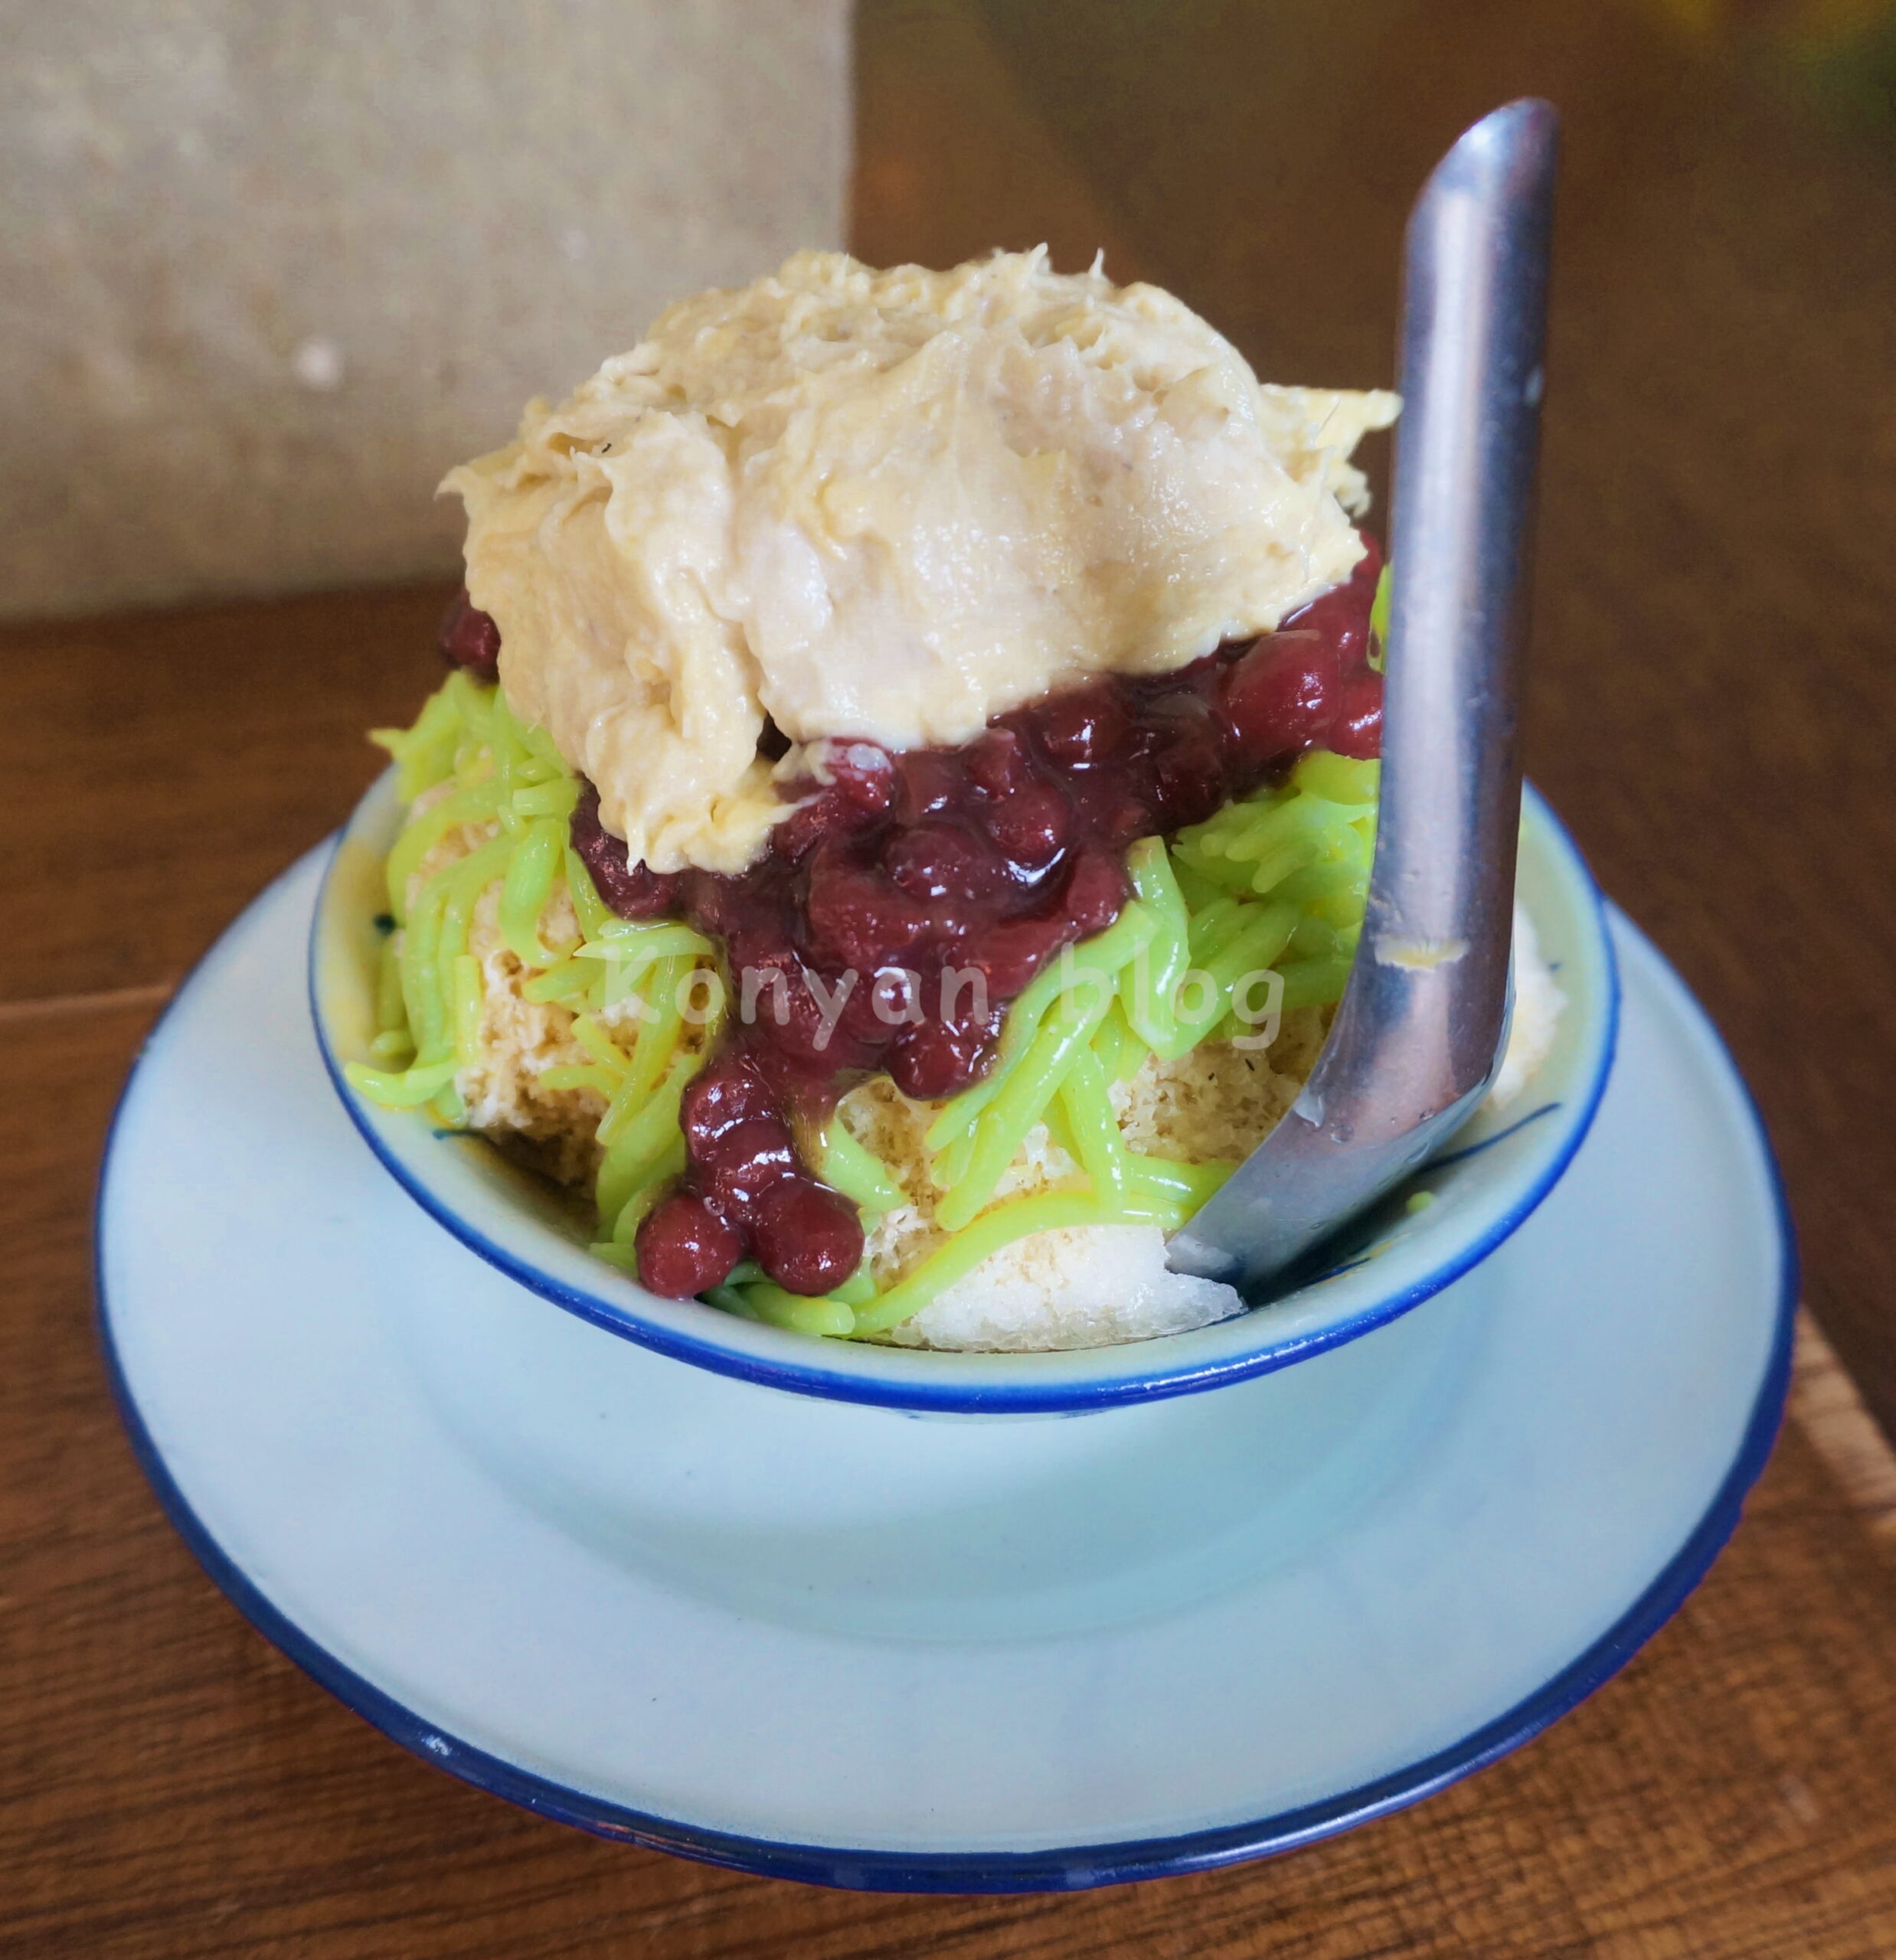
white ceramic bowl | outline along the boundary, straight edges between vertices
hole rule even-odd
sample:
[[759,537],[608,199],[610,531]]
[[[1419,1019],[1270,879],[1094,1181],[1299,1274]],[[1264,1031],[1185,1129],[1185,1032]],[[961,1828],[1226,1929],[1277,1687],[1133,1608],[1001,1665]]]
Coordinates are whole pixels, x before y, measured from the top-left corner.
[[[365,1059],[374,1032],[377,916],[385,907],[381,867],[402,818],[391,772],[371,789],[338,840],[315,913],[309,990],[320,1047],[338,1093],[375,1155],[417,1202],[463,1243],[534,1293],[632,1341],[718,1372],[810,1395],[915,1410],[991,1415],[1071,1413],[1195,1392],[1285,1367],[1365,1334],[1428,1298],[1486,1257],[1519,1226],[1561,1178],[1589,1126],[1612,1067],[1619,987],[1600,895],[1580,854],[1545,802],[1530,789],[1524,814],[1518,887],[1567,1001],[1552,1051],[1513,1107],[1482,1110],[1440,1155],[1351,1233],[1331,1268],[1315,1279],[1236,1318],[1189,1333],[1098,1349],[1031,1354],[946,1354],[815,1338],[744,1320],[701,1303],[656,1296],[587,1252],[588,1221],[570,1197],[513,1165],[480,1138],[439,1129],[423,1112],[387,1110],[356,1095],[342,1073],[348,1061]],[[1412,1213],[1404,1200],[1419,1187],[1434,1202]]]

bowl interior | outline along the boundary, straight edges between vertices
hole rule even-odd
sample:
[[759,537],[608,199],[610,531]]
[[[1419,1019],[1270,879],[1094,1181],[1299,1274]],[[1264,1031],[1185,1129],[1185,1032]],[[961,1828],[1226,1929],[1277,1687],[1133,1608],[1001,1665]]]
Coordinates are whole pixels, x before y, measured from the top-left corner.
[[659,1298],[587,1252],[590,1215],[568,1195],[513,1164],[477,1136],[439,1129],[424,1112],[387,1110],[357,1096],[342,1074],[345,1063],[366,1059],[375,1030],[375,973],[386,901],[381,867],[402,819],[391,770],[371,789],[338,840],[315,912],[311,947],[310,992],[319,1040],[333,1082],[358,1127],[387,1170],[453,1236],[534,1292],[619,1335],[701,1366],[797,1392],[916,1410],[981,1413],[1071,1412],[1201,1390],[1286,1365],[1369,1331],[1430,1295],[1487,1256],[1536,1206],[1566,1167],[1592,1118],[1612,1061],[1618,988],[1602,904],[1584,862],[1545,802],[1530,788],[1525,807],[1518,887],[1567,1002],[1551,1052],[1517,1101],[1503,1110],[1484,1108],[1441,1155],[1351,1230],[1317,1277],[1234,1319],[1190,1333],[1104,1348],[1044,1354],[945,1354],[812,1338],[744,1320],[701,1303]]

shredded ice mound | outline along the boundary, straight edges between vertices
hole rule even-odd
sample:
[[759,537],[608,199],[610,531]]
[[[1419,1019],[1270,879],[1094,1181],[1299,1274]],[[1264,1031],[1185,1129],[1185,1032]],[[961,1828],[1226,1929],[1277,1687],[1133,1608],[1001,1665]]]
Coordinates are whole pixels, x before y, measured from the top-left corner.
[[1541,952],[1535,926],[1525,906],[1515,903],[1513,924],[1513,1008],[1507,1047],[1486,1099],[1496,1109],[1504,1109],[1515,1099],[1551,1053],[1566,1000]]
[[890,1338],[897,1344],[944,1349],[1024,1351],[1082,1348],[1148,1339],[1198,1328],[1244,1311],[1237,1291],[1221,1283],[1171,1272],[1165,1266],[1165,1236],[1157,1226],[1117,1224],[1068,1228],[1035,1233],[1005,1246],[897,1328]]
[[[603,1155],[595,1134],[607,1104],[593,1088],[548,1088],[548,1071],[585,1063],[590,1057],[573,1037],[574,1013],[558,1003],[530,1001],[522,990],[531,975],[500,935],[499,880],[481,893],[471,913],[468,943],[481,969],[482,1005],[477,1060],[455,1077],[469,1125],[561,1182],[580,1188],[590,1183]],[[1149,1057],[1129,1082],[1114,1086],[1111,1094],[1122,1135],[1132,1150],[1187,1165],[1241,1160],[1292,1104],[1322,1046],[1329,1011],[1312,1008],[1286,1014],[1277,1039],[1267,1050],[1241,1050],[1227,1041],[1206,1042],[1174,1061]],[[907,1275],[950,1236],[933,1216],[939,1198],[923,1136],[943,1106],[910,1100],[882,1075],[861,1083],[840,1106],[845,1125],[882,1161],[904,1191],[905,1202],[882,1215],[869,1235],[868,1251],[879,1286],[887,1287]],[[1077,1162],[1039,1125],[1031,1133],[996,1192],[996,1200],[1074,1184],[1082,1175]],[[421,861],[410,886],[492,839],[499,827],[489,822],[451,830]],[[541,940],[551,949],[568,952],[580,937],[570,900],[560,891],[540,920]],[[639,1024],[630,1004],[600,1016],[612,1037],[631,1051]],[[1093,1230],[1156,1233],[1156,1228],[1112,1227],[1036,1236],[1085,1240]],[[1100,1341],[1135,1338],[1101,1333]]]
[[[1121,1135],[1133,1151],[1186,1165],[1239,1161],[1292,1105],[1322,1045],[1328,1011],[1308,1008],[1286,1017],[1278,1039],[1268,1050],[1241,1050],[1227,1042],[1207,1042],[1174,1061],[1149,1057],[1129,1083],[1113,1086],[1112,1099]],[[887,1289],[910,1273],[951,1236],[935,1217],[940,1197],[924,1136],[943,1106],[911,1101],[883,1076],[861,1083],[839,1106],[850,1132],[881,1160],[904,1191],[905,1202],[881,1214],[868,1235],[868,1254],[879,1289]],[[1074,1187],[1082,1179],[1081,1167],[1042,1124],[1033,1128],[996,1191],[995,1201]],[[1120,1232],[1133,1228],[1077,1227],[1035,1236],[1083,1241],[1095,1231]],[[976,1270],[967,1285],[1014,1252],[1009,1246]],[[1101,1340],[1131,1338],[1102,1334]]]
[[[1034,1234],[1002,1248],[886,1338],[896,1345],[1017,1351],[1077,1348],[1146,1338],[1209,1325],[1244,1309],[1234,1289],[1172,1272],[1164,1266],[1163,1236],[1155,1227],[1084,1226]],[[1290,1107],[1319,1054],[1329,1017],[1326,1011],[1287,1016],[1277,1041],[1263,1054],[1210,1042],[1169,1063],[1152,1058],[1113,1096],[1122,1133],[1131,1148],[1182,1162],[1242,1161]],[[887,1083],[870,1083],[844,1106],[852,1130],[885,1157],[917,1201],[885,1215],[869,1242],[880,1285],[892,1284],[947,1236],[933,1221],[933,1194],[919,1138],[935,1112],[910,1104]],[[1507,1047],[1488,1099],[1498,1109],[1512,1102],[1548,1058],[1565,1004],[1525,907],[1515,909],[1515,1002]],[[1033,1132],[1001,1188],[1009,1197],[1055,1187],[1079,1176],[1079,1166],[1040,1129]]]
[[[1051,1351],[1140,1341],[1206,1326],[1243,1311],[1233,1289],[1167,1269],[1162,1232],[1152,1224],[1070,1227],[1028,1235],[1002,1247],[882,1338],[894,1344],[948,1350]],[[456,1075],[470,1126],[564,1184],[584,1188],[596,1174],[603,1153],[595,1136],[606,1101],[595,1089],[548,1087],[547,1072],[587,1061],[567,1007],[526,998],[527,970],[501,938],[499,880],[481,894],[471,913],[468,948],[479,962],[482,995],[477,1061]],[[1322,1050],[1331,1011],[1310,1008],[1286,1014],[1276,1041],[1261,1051],[1213,1040],[1169,1062],[1152,1056],[1110,1093],[1120,1132],[1130,1150],[1183,1165],[1241,1162],[1291,1106]],[[936,1220],[940,1193],[924,1136],[943,1106],[906,1098],[884,1075],[861,1082],[838,1106],[848,1132],[882,1160],[904,1200],[872,1220],[866,1250],[879,1291],[906,1277],[951,1235]],[[1514,1101],[1548,1057],[1566,1004],[1524,907],[1515,920],[1515,1004],[1509,1046],[1489,1099],[1499,1109]],[[1076,1186],[1083,1178],[1080,1165],[1043,1124],[1032,1130],[997,1188],[995,1201]],[[414,882],[478,848],[498,830],[488,823],[452,830],[421,861]],[[563,890],[549,904],[539,926],[543,944],[567,950],[579,941],[579,926]],[[631,1051],[639,1025],[630,1005],[601,1017],[612,1038]]]
[[604,1096],[591,1089],[549,1089],[541,1079],[551,1067],[582,1065],[590,1059],[570,1034],[573,1016],[564,1009],[529,1001],[520,990],[526,974],[518,959],[502,941],[498,923],[499,888],[484,893],[469,921],[469,945],[481,967],[482,1003],[479,1061],[458,1074],[456,1083],[466,1105],[468,1127],[511,1140],[521,1155],[561,1183],[580,1187],[592,1178],[601,1153],[593,1135],[606,1107]]
[[1143,1153],[1186,1163],[1241,1161],[1290,1107],[1318,1058],[1331,1017],[1331,1010],[1307,1008],[1285,1015],[1277,1040],[1266,1050],[1244,1050],[1226,1041],[1208,1041],[1173,1062],[1152,1057],[1113,1097],[1128,1147]]
[[[499,922],[500,880],[481,892],[469,915],[467,949],[479,964],[482,1005],[476,1060],[457,1072],[455,1085],[466,1105],[467,1125],[561,1184],[581,1189],[591,1183],[603,1153],[595,1134],[606,1109],[606,1099],[594,1088],[550,1088],[544,1079],[551,1069],[583,1066],[593,1058],[573,1037],[574,1014],[564,1006],[530,1000],[523,991],[531,975],[502,938]],[[451,830],[423,856],[410,881],[410,898],[435,871],[469,854],[499,834],[497,822],[460,825]],[[569,953],[583,936],[570,900],[563,887],[557,888],[538,923],[541,942],[557,953]],[[443,785],[417,800],[417,816],[449,792]],[[629,1049],[636,1028],[634,1022],[624,1026],[625,1045]],[[603,1019],[624,1022],[626,1010],[608,1010]]]

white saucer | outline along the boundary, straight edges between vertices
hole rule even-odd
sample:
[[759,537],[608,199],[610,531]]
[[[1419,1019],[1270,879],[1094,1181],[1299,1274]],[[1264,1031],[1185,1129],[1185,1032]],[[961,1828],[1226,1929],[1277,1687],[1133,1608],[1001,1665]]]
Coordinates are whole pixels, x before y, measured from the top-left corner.
[[205,960],[146,1047],[114,1127],[99,1207],[100,1321],[122,1409],[144,1465],[178,1527],[239,1608],[319,1681],[397,1740],[472,1782],[589,1828],[767,1874],[895,1890],[1059,1890],[1198,1867],[1292,1846],[1418,1798],[1532,1736],[1618,1668],[1679,1605],[1729,1534],[1777,1429],[1788,1364],[1793,1257],[1774,1170],[1745,1091],[1699,1011],[1649,944],[1616,920],[1625,995],[1619,1058],[1591,1135],[1541,1209],[1483,1265],[1401,1321],[1283,1371],[1184,1398],[1066,1418],[963,1420],[813,1400],[704,1371],[616,1338],[532,1295],[459,1246],[404,1197],[353,1130],[324,1076],[307,1018],[303,959],[322,852],[266,893]]

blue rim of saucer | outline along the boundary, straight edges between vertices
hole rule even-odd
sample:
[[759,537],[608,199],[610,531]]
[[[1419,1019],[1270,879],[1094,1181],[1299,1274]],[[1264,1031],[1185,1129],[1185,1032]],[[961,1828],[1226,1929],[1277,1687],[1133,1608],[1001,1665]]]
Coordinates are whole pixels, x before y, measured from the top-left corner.
[[[387,1148],[364,1112],[330,1045],[318,1000],[315,935],[312,929],[306,972],[309,1007],[321,1061],[348,1117],[382,1167],[422,1209],[465,1246],[530,1292],[618,1336],[665,1355],[725,1375],[793,1393],[909,1411],[970,1414],[1074,1413],[1195,1393],[1278,1370],[1345,1344],[1396,1319],[1462,1277],[1509,1239],[1554,1187],[1590,1131],[1603,1096],[1617,1048],[1622,988],[1603,895],[1573,835],[1546,799],[1529,783],[1523,786],[1591,903],[1592,921],[1602,952],[1607,1000],[1596,1072],[1564,1145],[1518,1201],[1486,1230],[1410,1285],[1303,1338],[1263,1342],[1256,1351],[1201,1365],[1156,1364],[1133,1375],[1063,1383],[937,1384],[855,1374],[809,1363],[777,1361],[695,1338],[639,1315],[636,1308],[567,1285],[498,1243],[440,1199]],[[333,838],[315,906],[320,917],[344,832]],[[813,1351],[847,1344],[809,1341]],[[1131,1344],[1152,1350],[1162,1343]]]
[[1736,1455],[1712,1502],[1677,1553],[1611,1628],[1532,1694],[1447,1749],[1329,1799],[1252,1821],[1165,1838],[1018,1853],[911,1853],[851,1849],[747,1838],[633,1810],[534,1775],[436,1728],[305,1635],[225,1553],[172,1479],[129,1387],[113,1339],[100,1242],[105,1186],[136,1070],[122,1093],[107,1136],[94,1218],[96,1325],[110,1387],[136,1457],[171,1521],[213,1581],[256,1628],[357,1715],[424,1761],[528,1811],[611,1839],[757,1875],[861,1891],[996,1894],[1075,1890],[1201,1870],[1288,1852],[1411,1805],[1460,1781],[1531,1740],[1619,1671],[1681,1607],[1730,1537],[1777,1437],[1788,1390],[1798,1285],[1796,1239],[1781,1175],[1759,1111],[1721,1037],[1678,976],[1661,960],[1665,975],[1701,1024],[1742,1098],[1769,1181],[1780,1253],[1778,1304],[1771,1351]]

